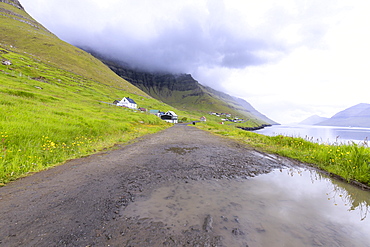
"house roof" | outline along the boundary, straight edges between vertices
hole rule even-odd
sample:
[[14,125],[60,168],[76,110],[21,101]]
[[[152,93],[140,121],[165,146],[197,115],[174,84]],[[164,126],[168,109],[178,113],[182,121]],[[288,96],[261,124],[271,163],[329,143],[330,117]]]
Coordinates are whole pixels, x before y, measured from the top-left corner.
[[132,99],[128,97],[126,97],[123,99],[127,98],[126,99],[129,103],[136,104],[136,102]]
[[175,112],[171,111],[167,111],[166,114],[167,115],[177,116],[177,114]]

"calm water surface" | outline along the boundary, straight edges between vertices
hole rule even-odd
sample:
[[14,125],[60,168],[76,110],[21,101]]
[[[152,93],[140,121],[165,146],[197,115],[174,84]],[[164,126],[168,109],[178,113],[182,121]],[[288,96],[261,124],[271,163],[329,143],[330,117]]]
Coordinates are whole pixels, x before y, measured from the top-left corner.
[[349,140],[358,143],[362,142],[365,140],[370,139],[370,128],[348,127],[323,126],[305,125],[275,125],[270,127],[267,127],[261,130],[255,131],[257,133],[270,136],[281,135],[296,137],[300,137],[309,139],[315,142],[324,143],[333,143],[335,142],[347,144]]
[[268,174],[258,176],[251,179],[233,180],[194,181],[161,188],[154,191],[149,198],[142,198],[129,205],[122,213],[126,216],[134,216],[147,217],[166,223],[175,234],[194,226],[201,228],[207,215],[211,215],[213,219],[212,231],[222,236],[223,241],[226,246],[247,246],[251,247],[274,246],[290,246],[294,247],[307,246],[351,246],[366,247],[370,246],[370,192],[361,190],[348,184],[325,177],[314,170],[310,169],[297,168],[291,169],[276,170]]

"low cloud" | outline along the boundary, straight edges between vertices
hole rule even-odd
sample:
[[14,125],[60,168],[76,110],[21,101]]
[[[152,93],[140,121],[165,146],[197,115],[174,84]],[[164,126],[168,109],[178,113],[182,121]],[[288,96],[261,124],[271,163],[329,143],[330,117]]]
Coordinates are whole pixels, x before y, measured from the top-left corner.
[[54,15],[44,14],[53,32],[57,33],[59,37],[77,46],[89,48],[107,55],[114,59],[127,63],[134,67],[152,71],[158,70],[162,71],[191,73],[201,67],[220,67],[236,69],[241,69],[251,66],[256,66],[276,60],[283,54],[289,52],[289,44],[273,32],[279,28],[279,22],[272,23],[268,20],[276,20],[276,15],[280,15],[279,10],[272,15],[267,17],[266,21],[257,27],[252,27],[243,13],[226,6],[224,2],[219,0],[209,1],[182,1],[170,3],[163,0],[155,3],[148,1],[135,1],[136,3],[128,1],[108,1],[103,8],[97,1],[80,1],[76,4],[69,1],[62,2],[56,1],[50,1],[45,5],[51,9],[47,10]]
[[[369,55],[368,48],[369,39],[365,32],[369,18],[370,3],[362,0],[344,1],[331,0],[291,1],[268,0],[254,1],[227,0],[181,0],[177,1],[159,0],[154,1],[148,0],[78,0],[21,0],[22,5],[33,17],[62,39],[76,46],[89,48],[141,70],[180,73],[190,73],[201,83],[234,95],[243,96],[268,116],[276,116],[276,120],[282,122],[278,117],[285,119],[284,115],[297,115],[289,110],[289,106],[302,108],[302,112],[309,112],[300,105],[288,104],[280,107],[267,99],[273,98],[272,94],[290,102],[301,102],[304,97],[298,97],[302,88],[308,89],[313,97],[307,100],[318,102],[323,106],[329,100],[334,106],[350,99],[351,104],[355,101],[364,102],[368,99],[367,90],[359,90],[369,79],[366,66]],[[338,93],[338,85],[351,83],[351,87],[347,87]],[[283,107],[287,107],[287,112],[282,115]],[[271,103],[259,103],[263,100]]]

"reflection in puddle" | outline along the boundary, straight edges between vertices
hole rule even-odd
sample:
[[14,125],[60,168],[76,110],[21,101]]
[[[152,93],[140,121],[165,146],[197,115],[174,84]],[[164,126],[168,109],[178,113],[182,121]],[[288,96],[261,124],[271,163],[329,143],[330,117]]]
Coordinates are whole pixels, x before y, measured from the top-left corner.
[[370,246],[370,217],[367,217],[370,210],[370,193],[339,181],[333,181],[312,170],[296,169],[285,169],[245,180],[221,180],[185,182],[168,187],[163,187],[154,191],[150,198],[138,200],[127,207],[123,213],[126,217],[135,216],[146,217],[166,223],[176,234],[193,227],[200,229],[213,231],[214,233],[222,236],[223,241],[226,246],[277,246]]

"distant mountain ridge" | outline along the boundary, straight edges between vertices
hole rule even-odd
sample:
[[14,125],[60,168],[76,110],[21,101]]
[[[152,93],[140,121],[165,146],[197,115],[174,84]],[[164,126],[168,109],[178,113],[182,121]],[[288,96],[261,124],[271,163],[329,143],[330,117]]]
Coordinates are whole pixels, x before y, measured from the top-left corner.
[[111,61],[96,55],[99,58],[110,68],[121,77],[142,90],[151,96],[165,103],[173,106],[179,109],[204,112],[209,112],[230,113],[234,115],[248,119],[256,125],[267,124],[279,124],[259,112],[246,101],[229,95],[206,86],[200,84],[189,74],[152,73],[135,70],[119,63]]
[[366,127],[370,128],[370,104],[365,103],[361,103],[356,105],[339,112],[330,118],[317,124],[317,125],[332,126],[344,126],[349,127],[347,126],[356,127]]
[[300,122],[299,124],[310,125],[314,125],[327,120],[330,118],[322,117],[321,117],[317,115],[312,115],[314,116],[309,117],[306,119]]

